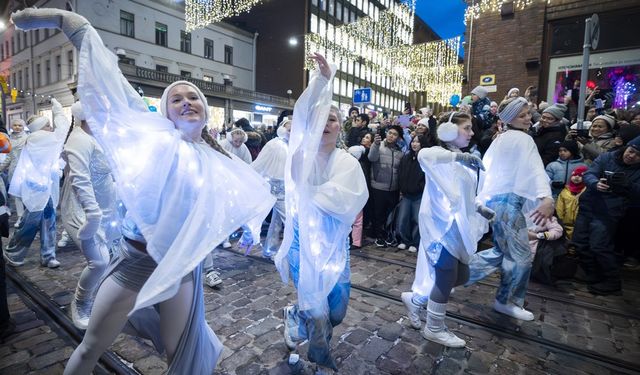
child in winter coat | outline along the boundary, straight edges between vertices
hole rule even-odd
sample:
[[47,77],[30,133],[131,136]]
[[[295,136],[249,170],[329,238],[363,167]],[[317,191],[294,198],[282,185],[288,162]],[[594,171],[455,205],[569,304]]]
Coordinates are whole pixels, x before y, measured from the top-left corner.
[[546,223],[539,225],[532,223],[528,226],[528,236],[532,254],[535,256],[539,241],[542,240],[552,241],[561,238],[563,233],[563,228],[554,216],[552,218],[546,221]]
[[562,222],[563,224],[567,239],[571,239],[572,237],[574,226],[578,212],[579,202],[580,196],[586,187],[583,181],[583,174],[589,169],[585,166],[578,166],[572,173],[569,181],[565,188],[561,192],[557,200],[556,207],[556,213]]
[[587,167],[580,154],[577,142],[573,140],[566,140],[559,145],[558,154],[559,158],[546,166],[545,170],[550,179],[553,197],[555,199],[557,199],[558,195],[567,183],[568,184],[573,171],[580,166]]

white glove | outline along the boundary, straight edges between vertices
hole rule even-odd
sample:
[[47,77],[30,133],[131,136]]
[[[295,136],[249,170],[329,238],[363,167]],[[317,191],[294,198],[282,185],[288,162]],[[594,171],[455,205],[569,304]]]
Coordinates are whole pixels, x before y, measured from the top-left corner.
[[76,48],[80,49],[81,44],[89,22],[82,16],[75,13],[59,9],[49,8],[35,9],[37,8],[27,8],[23,10],[15,12],[11,15],[11,21],[19,28],[26,31],[27,30],[43,28],[52,28],[61,29]]
[[476,207],[476,211],[482,216],[490,222],[494,221],[496,216],[496,212],[493,210],[481,204],[477,204]]
[[54,98],[51,99],[52,108],[52,112],[55,113],[62,113],[62,105]]
[[93,238],[96,234],[100,227],[102,215],[97,216],[88,216],[85,222],[78,232],[78,239],[83,240],[88,240]]
[[457,153],[455,160],[465,166],[474,170],[478,169],[485,170],[485,168],[480,158],[474,155],[467,153]]

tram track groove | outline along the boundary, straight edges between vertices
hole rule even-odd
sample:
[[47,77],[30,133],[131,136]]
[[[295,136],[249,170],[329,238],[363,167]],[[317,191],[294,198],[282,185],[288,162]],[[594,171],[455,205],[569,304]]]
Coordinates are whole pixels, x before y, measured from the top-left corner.
[[[524,333],[520,331],[509,329],[495,323],[485,321],[453,312],[447,311],[447,317],[458,323],[485,329],[495,335],[525,343],[534,343],[569,356],[580,359],[588,359],[596,363],[604,366],[614,371],[622,371],[626,373],[638,374],[638,364],[622,360],[598,353],[594,351],[582,349],[543,338]],[[401,298],[382,291],[352,283],[351,288],[365,294],[379,297],[393,302],[399,304],[403,304]],[[235,255],[249,258],[253,260],[267,264],[273,264],[272,260],[260,256],[249,254],[245,254],[231,248],[229,249],[221,249]]]

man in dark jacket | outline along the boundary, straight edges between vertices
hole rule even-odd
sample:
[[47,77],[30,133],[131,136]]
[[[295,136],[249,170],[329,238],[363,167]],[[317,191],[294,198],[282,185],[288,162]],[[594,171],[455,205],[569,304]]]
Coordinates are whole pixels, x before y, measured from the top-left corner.
[[621,290],[620,265],[617,255],[614,250],[614,238],[619,222],[629,207],[640,207],[640,136],[629,142],[627,146],[619,150],[602,154],[597,158],[583,177],[587,188],[581,197],[578,215],[572,240],[580,259],[581,266],[585,273],[588,288],[591,293],[600,295],[619,294]]
[[562,104],[555,104],[546,108],[542,114],[539,122],[539,126],[532,133],[533,138],[545,167],[550,163],[558,158],[558,150],[561,144],[565,139],[567,132],[566,126],[563,122],[564,115],[568,107]]
[[346,141],[347,148],[353,146],[360,145],[363,137],[368,131],[368,127],[370,120],[369,116],[363,113],[356,116],[351,128],[347,134]]
[[397,204],[399,199],[398,180],[398,168],[403,154],[398,144],[400,137],[403,133],[402,127],[396,125],[392,125],[387,130],[384,142],[380,134],[376,134],[374,138],[374,143],[370,148],[368,157],[371,162],[372,173],[371,174],[371,195],[374,212],[372,222],[373,231],[376,238],[375,246],[382,247],[394,245],[392,238],[387,244],[387,233],[384,228],[387,218]]

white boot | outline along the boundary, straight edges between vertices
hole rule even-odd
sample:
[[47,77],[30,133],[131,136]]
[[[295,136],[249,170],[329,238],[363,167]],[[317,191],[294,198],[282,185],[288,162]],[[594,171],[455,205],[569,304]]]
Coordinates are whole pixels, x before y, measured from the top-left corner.
[[427,324],[421,333],[424,338],[448,347],[457,348],[463,348],[467,343],[448,330],[444,322],[446,314],[446,310],[447,304],[434,302],[433,300],[429,300],[427,308]]
[[407,314],[410,322],[411,327],[415,329],[420,329],[421,327],[420,311],[422,310],[422,307],[418,305],[413,302],[413,292],[404,292],[401,294],[401,298],[407,310]]

